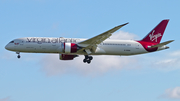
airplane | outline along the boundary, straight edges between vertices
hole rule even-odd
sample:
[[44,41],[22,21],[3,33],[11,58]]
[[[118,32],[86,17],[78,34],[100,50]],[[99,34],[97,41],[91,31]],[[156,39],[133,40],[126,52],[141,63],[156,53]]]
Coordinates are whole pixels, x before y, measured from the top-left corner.
[[20,58],[20,52],[31,53],[55,53],[59,54],[59,59],[62,60],[72,60],[80,55],[84,55],[85,57],[83,60],[84,63],[86,63],[90,64],[92,59],[93,59],[92,55],[112,55],[125,56],[141,54],[154,52],[170,48],[166,45],[174,41],[175,40],[172,40],[161,43],[160,42],[165,30],[167,25],[169,21],[169,19],[164,19],[166,20],[163,20],[153,29],[141,40],[118,40],[108,39],[112,34],[113,33],[118,30],[122,27],[128,24],[128,23],[123,24],[115,27],[103,33],[89,39],[71,38],[66,38],[60,37],[56,38],[42,37],[27,37],[15,39],[9,42],[5,47],[7,50],[16,52],[16,54],[18,54],[17,58]]

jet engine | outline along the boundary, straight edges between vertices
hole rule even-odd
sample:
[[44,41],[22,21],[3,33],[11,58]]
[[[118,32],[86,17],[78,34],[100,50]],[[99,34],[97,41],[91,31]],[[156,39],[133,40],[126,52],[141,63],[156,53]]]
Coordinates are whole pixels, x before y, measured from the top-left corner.
[[72,60],[79,55],[69,55],[63,54],[59,54],[59,59],[62,60]]
[[73,53],[77,52],[78,48],[77,44],[73,43],[63,43],[62,46],[63,51],[62,49],[63,53]]

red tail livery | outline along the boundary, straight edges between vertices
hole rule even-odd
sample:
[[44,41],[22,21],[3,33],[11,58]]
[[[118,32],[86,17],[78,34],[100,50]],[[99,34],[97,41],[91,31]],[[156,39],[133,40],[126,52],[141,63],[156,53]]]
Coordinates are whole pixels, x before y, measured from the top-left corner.
[[151,31],[149,33],[146,37],[141,40],[142,41],[155,43],[159,44],[163,35],[167,25],[169,21],[169,19],[165,19],[167,20],[163,20]]

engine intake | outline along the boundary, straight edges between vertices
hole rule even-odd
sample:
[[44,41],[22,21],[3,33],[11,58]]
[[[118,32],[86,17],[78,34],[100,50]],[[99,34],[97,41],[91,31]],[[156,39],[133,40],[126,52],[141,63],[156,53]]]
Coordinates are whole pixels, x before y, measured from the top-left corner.
[[64,53],[73,53],[77,52],[78,48],[77,44],[73,43],[64,43],[62,48],[63,48]]

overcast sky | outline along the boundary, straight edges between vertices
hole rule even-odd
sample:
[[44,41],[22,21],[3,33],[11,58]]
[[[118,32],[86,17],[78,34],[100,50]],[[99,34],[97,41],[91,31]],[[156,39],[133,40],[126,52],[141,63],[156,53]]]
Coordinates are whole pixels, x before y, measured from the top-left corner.
[[[179,32],[180,24],[180,1],[176,0],[148,0],[77,0],[0,0],[0,39],[1,45],[0,54],[0,101],[180,101],[180,51],[179,44],[180,30]],[[72,61],[61,61],[58,54],[47,54],[25,53],[21,53],[21,59],[17,59],[17,53],[9,51],[4,48],[7,43],[16,38],[25,37],[54,37],[77,38],[90,38],[102,33],[118,25],[129,22],[130,23],[113,34],[110,38],[113,39],[129,39],[140,40],[163,19],[170,19],[163,37],[162,42],[170,40],[176,40],[172,43],[168,44],[169,49],[153,53],[131,56],[95,56],[91,64],[84,64],[83,61],[84,55],[76,58]]]

